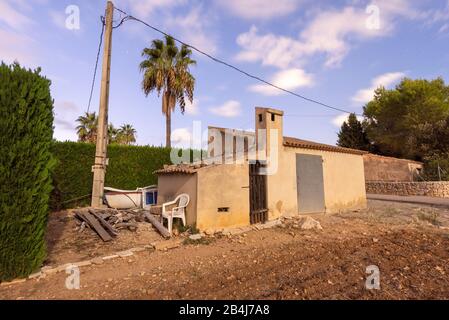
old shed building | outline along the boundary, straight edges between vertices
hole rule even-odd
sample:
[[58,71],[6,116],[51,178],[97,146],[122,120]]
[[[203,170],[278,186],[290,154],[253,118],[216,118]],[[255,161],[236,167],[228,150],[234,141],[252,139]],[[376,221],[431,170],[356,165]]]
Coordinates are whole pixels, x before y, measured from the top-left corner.
[[158,203],[162,203],[173,199],[181,193],[188,193],[191,199],[187,211],[187,224],[195,224],[201,230],[245,226],[250,224],[263,222],[285,216],[326,212],[331,213],[349,209],[358,209],[366,207],[366,199],[363,156],[366,152],[324,144],[283,136],[283,111],[268,108],[256,108],[255,119],[256,133],[215,127],[209,127],[209,139],[208,158],[201,163],[167,166],[157,171],[159,196]]

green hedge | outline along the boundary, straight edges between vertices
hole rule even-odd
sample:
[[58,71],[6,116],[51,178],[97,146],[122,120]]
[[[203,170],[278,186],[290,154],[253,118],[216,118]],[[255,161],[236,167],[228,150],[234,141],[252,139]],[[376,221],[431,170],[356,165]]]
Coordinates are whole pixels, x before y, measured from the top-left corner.
[[[51,203],[52,209],[56,210],[62,208],[73,207],[77,205],[85,205],[90,203],[89,197],[75,201],[72,200],[91,194],[93,176],[91,169],[94,161],[95,149],[95,145],[93,144],[74,142],[54,142],[52,148],[53,153],[58,162],[53,176],[54,190]],[[116,188],[125,189],[133,189],[154,184],[157,184],[157,177],[152,173],[156,170],[162,168],[164,164],[170,164],[170,149],[161,147],[139,146],[109,145],[108,150],[109,164],[106,172],[105,185]]]
[[50,81],[40,75],[40,68],[35,71],[23,69],[17,64],[9,66],[2,63],[0,67],[0,281],[27,276],[41,266],[46,255],[45,244],[45,235],[48,212],[48,204],[50,193],[52,189],[51,173],[54,163],[50,150],[53,132],[53,103],[50,93]]

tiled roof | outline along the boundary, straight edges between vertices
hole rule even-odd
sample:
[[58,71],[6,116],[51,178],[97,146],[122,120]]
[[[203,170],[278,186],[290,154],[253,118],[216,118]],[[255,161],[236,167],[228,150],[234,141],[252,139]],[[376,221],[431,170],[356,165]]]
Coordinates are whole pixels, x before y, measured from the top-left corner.
[[370,153],[367,154],[363,157],[369,159],[369,158],[376,159],[382,159],[399,161],[409,163],[413,163],[419,165],[423,165],[423,162],[416,161],[414,160],[399,158],[392,157],[379,155]]
[[291,147],[310,149],[326,151],[344,153],[361,155],[369,153],[368,152],[360,150],[340,147],[331,145],[323,144],[315,142],[300,139],[289,137],[284,137],[283,142],[284,146]]
[[188,164],[170,165],[166,165],[161,169],[154,171],[154,174],[173,174],[177,173],[186,174],[193,174],[195,173],[200,169],[207,166],[207,164],[202,163],[200,164]]

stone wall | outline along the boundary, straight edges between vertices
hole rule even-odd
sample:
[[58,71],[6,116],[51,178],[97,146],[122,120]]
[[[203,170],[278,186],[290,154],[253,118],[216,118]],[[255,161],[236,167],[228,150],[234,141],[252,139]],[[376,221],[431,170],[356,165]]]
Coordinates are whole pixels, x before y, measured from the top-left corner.
[[420,196],[445,197],[449,197],[449,181],[439,182],[395,182],[373,181],[366,181],[366,193],[377,194],[397,195],[406,196],[411,196],[415,195]]
[[364,158],[365,178],[366,181],[380,181],[403,182],[412,182],[418,171],[422,169],[422,163],[411,160],[388,157],[371,154],[366,154],[362,157]]

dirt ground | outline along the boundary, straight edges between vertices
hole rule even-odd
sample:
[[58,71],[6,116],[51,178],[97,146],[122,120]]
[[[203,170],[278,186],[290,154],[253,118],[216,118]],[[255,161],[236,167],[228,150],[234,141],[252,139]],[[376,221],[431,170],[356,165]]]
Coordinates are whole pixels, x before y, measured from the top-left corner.
[[[368,210],[330,215],[313,215],[321,224],[324,230],[300,230],[297,219],[288,219],[280,226],[233,236],[214,237],[210,243],[184,245],[168,251],[143,251],[129,257],[110,260],[101,265],[82,267],[80,277],[81,289],[69,291],[65,286],[67,274],[63,272],[40,279],[7,286],[0,286],[0,298],[5,299],[449,299],[449,210],[405,204],[376,201],[370,201]],[[369,290],[365,289],[366,269],[370,265],[377,265],[380,271],[380,290]],[[55,244],[55,250],[65,250],[63,245]],[[75,255],[80,254],[76,249],[72,249]],[[97,248],[97,253],[104,249]]]
[[47,258],[44,265],[56,266],[61,264],[77,262],[107,255],[119,251],[152,243],[163,239],[157,231],[149,223],[143,222],[138,223],[138,227],[136,231],[130,231],[126,229],[120,230],[117,238],[110,242],[103,242],[92,229],[86,229],[79,233],[79,223],[76,218],[73,209],[68,211],[54,212],[50,214],[46,239],[47,243]]

